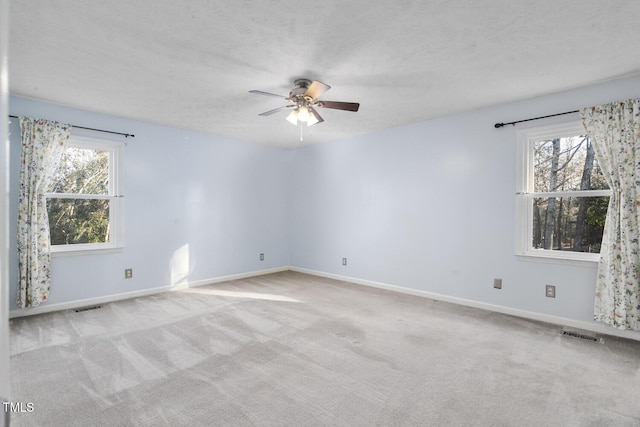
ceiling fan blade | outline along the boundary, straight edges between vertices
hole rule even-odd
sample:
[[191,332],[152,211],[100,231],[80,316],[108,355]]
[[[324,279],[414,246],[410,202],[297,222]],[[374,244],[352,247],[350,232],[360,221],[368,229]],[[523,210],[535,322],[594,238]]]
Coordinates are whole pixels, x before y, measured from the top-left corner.
[[287,97],[285,96],[275,94],[258,90],[251,90],[248,92],[255,94],[263,95],[268,96],[277,97],[283,99],[287,99]]
[[323,122],[324,120],[319,114],[316,109],[310,106],[308,109],[313,117],[314,117],[316,121],[311,124],[312,125],[308,124],[306,125],[309,126],[317,124]]
[[279,107],[278,108],[267,111],[259,114],[261,116],[268,116],[278,112],[287,108],[289,108],[293,106],[291,105],[287,105]]
[[315,99],[321,96],[325,92],[331,88],[330,86],[318,81],[313,81],[309,86],[306,91],[304,95],[310,97],[311,99]]
[[343,110],[348,111],[357,112],[359,108],[359,103],[348,102],[328,101],[318,101],[318,105],[324,108]]

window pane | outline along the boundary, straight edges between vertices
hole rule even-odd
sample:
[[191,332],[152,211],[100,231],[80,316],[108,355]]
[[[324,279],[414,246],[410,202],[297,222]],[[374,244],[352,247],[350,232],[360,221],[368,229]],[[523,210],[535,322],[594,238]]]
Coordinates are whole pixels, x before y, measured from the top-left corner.
[[544,249],[583,252],[599,253],[601,244],[604,225],[609,199],[608,195],[603,197],[564,197],[536,198],[532,199],[533,207],[533,233],[532,246],[536,249]]
[[108,194],[109,188],[109,152],[97,150],[73,147],[66,147],[65,149],[55,176],[54,186],[52,188],[52,192],[60,193],[79,194]]
[[88,243],[104,243],[109,242],[109,199],[67,199],[53,198],[48,200],[47,206],[49,217],[51,240],[51,245],[58,245]]
[[534,192],[548,192],[609,189],[595,156],[592,145],[587,136],[579,135],[575,136],[542,140],[534,142]]

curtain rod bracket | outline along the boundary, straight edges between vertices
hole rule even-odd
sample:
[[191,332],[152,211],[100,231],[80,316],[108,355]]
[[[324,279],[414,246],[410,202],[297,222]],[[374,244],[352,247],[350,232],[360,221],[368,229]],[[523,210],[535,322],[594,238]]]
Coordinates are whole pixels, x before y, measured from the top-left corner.
[[497,123],[493,126],[496,128],[500,128],[503,127],[508,124],[513,125],[511,126],[515,126],[515,122],[513,123]]

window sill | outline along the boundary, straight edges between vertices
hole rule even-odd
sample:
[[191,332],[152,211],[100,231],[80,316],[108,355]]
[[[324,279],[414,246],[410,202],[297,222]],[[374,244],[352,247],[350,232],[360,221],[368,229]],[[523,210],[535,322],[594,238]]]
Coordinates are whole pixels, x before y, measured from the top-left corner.
[[593,254],[593,257],[575,256],[567,256],[561,257],[555,254],[532,254],[520,253],[515,255],[518,260],[526,262],[534,262],[547,263],[559,265],[569,265],[590,268],[597,268],[599,260],[599,254]]
[[51,251],[51,255],[53,258],[73,256],[98,255],[114,253],[120,253],[124,251],[124,247],[105,247],[101,248],[67,249]]

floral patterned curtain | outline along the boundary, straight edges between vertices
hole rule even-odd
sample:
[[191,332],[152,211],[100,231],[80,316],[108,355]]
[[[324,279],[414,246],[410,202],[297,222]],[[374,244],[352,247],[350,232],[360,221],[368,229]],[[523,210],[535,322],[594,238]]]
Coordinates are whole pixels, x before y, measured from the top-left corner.
[[611,325],[620,329],[640,330],[640,187],[640,99],[631,99],[626,101],[613,103],[582,109],[581,114],[584,126],[593,143],[597,158],[612,191],[606,219],[597,278],[594,319]]
[[64,146],[70,135],[70,125],[43,120],[20,117],[22,142],[21,165],[18,210],[18,239],[17,246],[19,266],[19,277],[17,301],[18,307],[22,308],[39,305],[47,299],[50,288],[50,245],[49,226],[45,194],[49,190],[62,154]]

